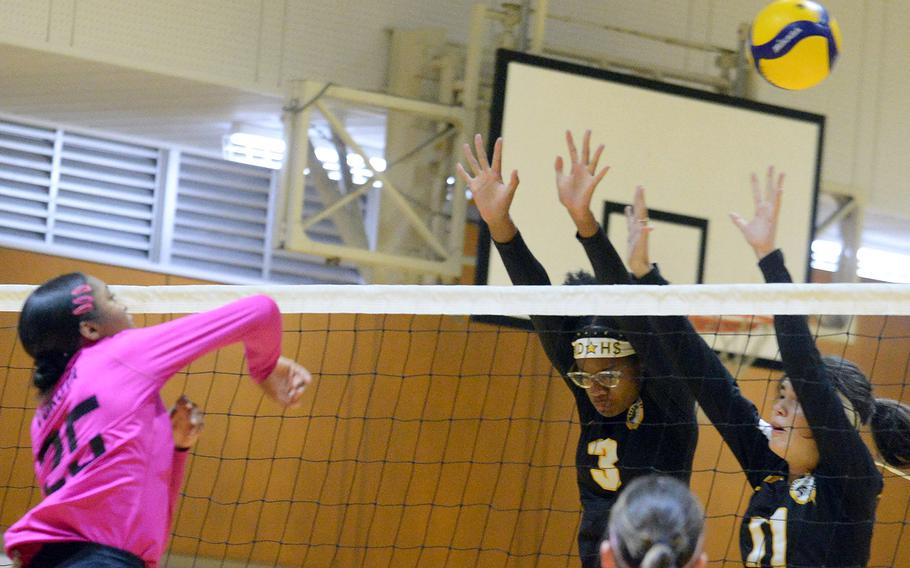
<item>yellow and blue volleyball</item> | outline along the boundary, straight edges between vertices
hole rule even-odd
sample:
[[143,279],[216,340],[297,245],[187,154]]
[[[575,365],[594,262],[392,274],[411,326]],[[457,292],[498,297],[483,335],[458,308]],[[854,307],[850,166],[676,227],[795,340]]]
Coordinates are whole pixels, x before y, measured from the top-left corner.
[[840,30],[836,21],[822,4],[808,0],[776,0],[765,7],[754,19],[750,32],[750,51],[755,67],[760,75],[776,87],[791,90],[807,89],[819,83],[829,75],[838,57],[841,41]]

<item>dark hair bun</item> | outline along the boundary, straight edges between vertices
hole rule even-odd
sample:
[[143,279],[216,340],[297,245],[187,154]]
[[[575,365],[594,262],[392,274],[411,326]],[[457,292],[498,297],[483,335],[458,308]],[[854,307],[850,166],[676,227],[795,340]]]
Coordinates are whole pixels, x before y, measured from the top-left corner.
[[33,377],[33,383],[41,392],[45,392],[51,389],[63,374],[72,354],[55,352],[39,354],[35,361],[35,369]]

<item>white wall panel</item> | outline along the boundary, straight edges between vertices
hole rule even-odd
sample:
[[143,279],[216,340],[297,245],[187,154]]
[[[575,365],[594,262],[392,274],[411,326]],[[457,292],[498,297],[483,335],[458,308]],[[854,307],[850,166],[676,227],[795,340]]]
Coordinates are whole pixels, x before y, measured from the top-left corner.
[[50,0],[0,0],[0,38],[12,40],[20,40],[37,42],[46,41],[47,37]]
[[910,2],[886,2],[884,10],[884,29],[879,36],[884,45],[880,58],[870,59],[867,64],[880,66],[880,90],[878,94],[879,114],[868,118],[875,121],[877,132],[874,163],[872,175],[875,183],[870,202],[872,207],[910,218],[910,200],[907,189],[910,176],[910,97],[910,36],[906,32],[910,19]]
[[473,0],[453,0],[446,2],[429,2],[425,0],[398,0],[378,2],[342,0],[288,1],[284,33],[285,54],[282,73],[285,78],[309,78],[329,81],[348,86],[373,90],[379,89],[384,85],[386,76],[387,32],[390,28],[440,27],[452,41],[466,39]]
[[75,48],[101,54],[113,54],[120,58],[135,61],[139,66],[166,67],[192,75],[221,77],[251,83],[255,80],[260,29],[261,3],[247,0],[196,0],[189,2],[178,0],[116,0],[80,0],[77,5],[74,41]]

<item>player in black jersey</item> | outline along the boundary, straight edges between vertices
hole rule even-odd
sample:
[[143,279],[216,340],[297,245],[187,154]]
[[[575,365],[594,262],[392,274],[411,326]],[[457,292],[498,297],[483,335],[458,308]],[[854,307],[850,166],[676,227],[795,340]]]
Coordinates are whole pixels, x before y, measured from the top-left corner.
[[[663,350],[677,365],[682,378],[732,450],[754,490],[739,533],[742,558],[746,567],[864,567],[868,561],[877,499],[884,482],[858,431],[861,424],[870,423],[879,452],[888,463],[902,468],[910,464],[910,408],[895,401],[873,398],[870,382],[854,364],[839,358],[820,356],[804,315],[779,315],[775,317],[775,328],[785,372],[772,412],[770,437],[761,425],[756,407],[742,395],[735,381],[717,357],[684,317],[651,318]],[[771,169],[763,196],[753,175],[755,217],[748,222],[733,214],[733,218],[760,260],[759,265],[768,283],[792,281],[774,244],[781,194],[782,177],[775,178]],[[634,275],[642,284],[667,284],[647,258],[647,231],[638,223],[630,223],[630,246],[637,261],[629,261]],[[639,190],[631,217],[646,220],[643,192]]]
[[[685,386],[671,377],[673,368],[664,359],[652,356],[646,318],[549,317],[532,315],[532,323],[552,364],[562,376],[575,398],[581,429],[576,454],[577,479],[583,510],[578,539],[583,567],[599,566],[599,546],[613,505],[623,486],[634,478],[651,473],[666,473],[688,483],[697,435],[693,397]],[[502,139],[494,144],[492,164],[488,161],[481,136],[475,136],[476,158],[465,144],[465,154],[472,176],[459,164],[459,175],[470,185],[478,209],[487,226],[514,285],[550,285],[548,274],[527,248],[508,213],[519,180],[514,171],[508,185],[503,183],[501,172]],[[607,170],[596,171],[602,147],[590,156],[590,134],[586,133],[581,157],[567,134],[572,164],[568,174],[563,174],[561,159],[557,163],[557,180],[562,203],[573,213],[565,198],[575,194],[590,195]],[[605,239],[599,224],[576,218],[580,240],[594,268],[596,282],[607,284],[630,283],[630,277],[624,270],[621,275],[608,268],[622,262],[612,250],[603,246]]]

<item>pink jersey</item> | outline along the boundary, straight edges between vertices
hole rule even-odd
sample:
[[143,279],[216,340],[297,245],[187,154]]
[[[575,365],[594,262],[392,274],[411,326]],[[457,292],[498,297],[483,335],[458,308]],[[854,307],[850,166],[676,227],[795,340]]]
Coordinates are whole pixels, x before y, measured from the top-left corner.
[[175,452],[170,417],[158,391],[176,372],[207,352],[240,341],[244,343],[250,374],[257,383],[263,381],[275,367],[281,348],[281,317],[275,302],[266,296],[251,296],[206,313],[191,315],[152,327],[129,329],[82,348],[71,361],[60,382],[36,410],[31,429],[35,471],[44,499],[5,533],[6,554],[18,553],[26,564],[44,542],[89,541],[127,550],[143,559],[147,566],[156,566],[168,540],[174,505],[179,491],[186,454]]

